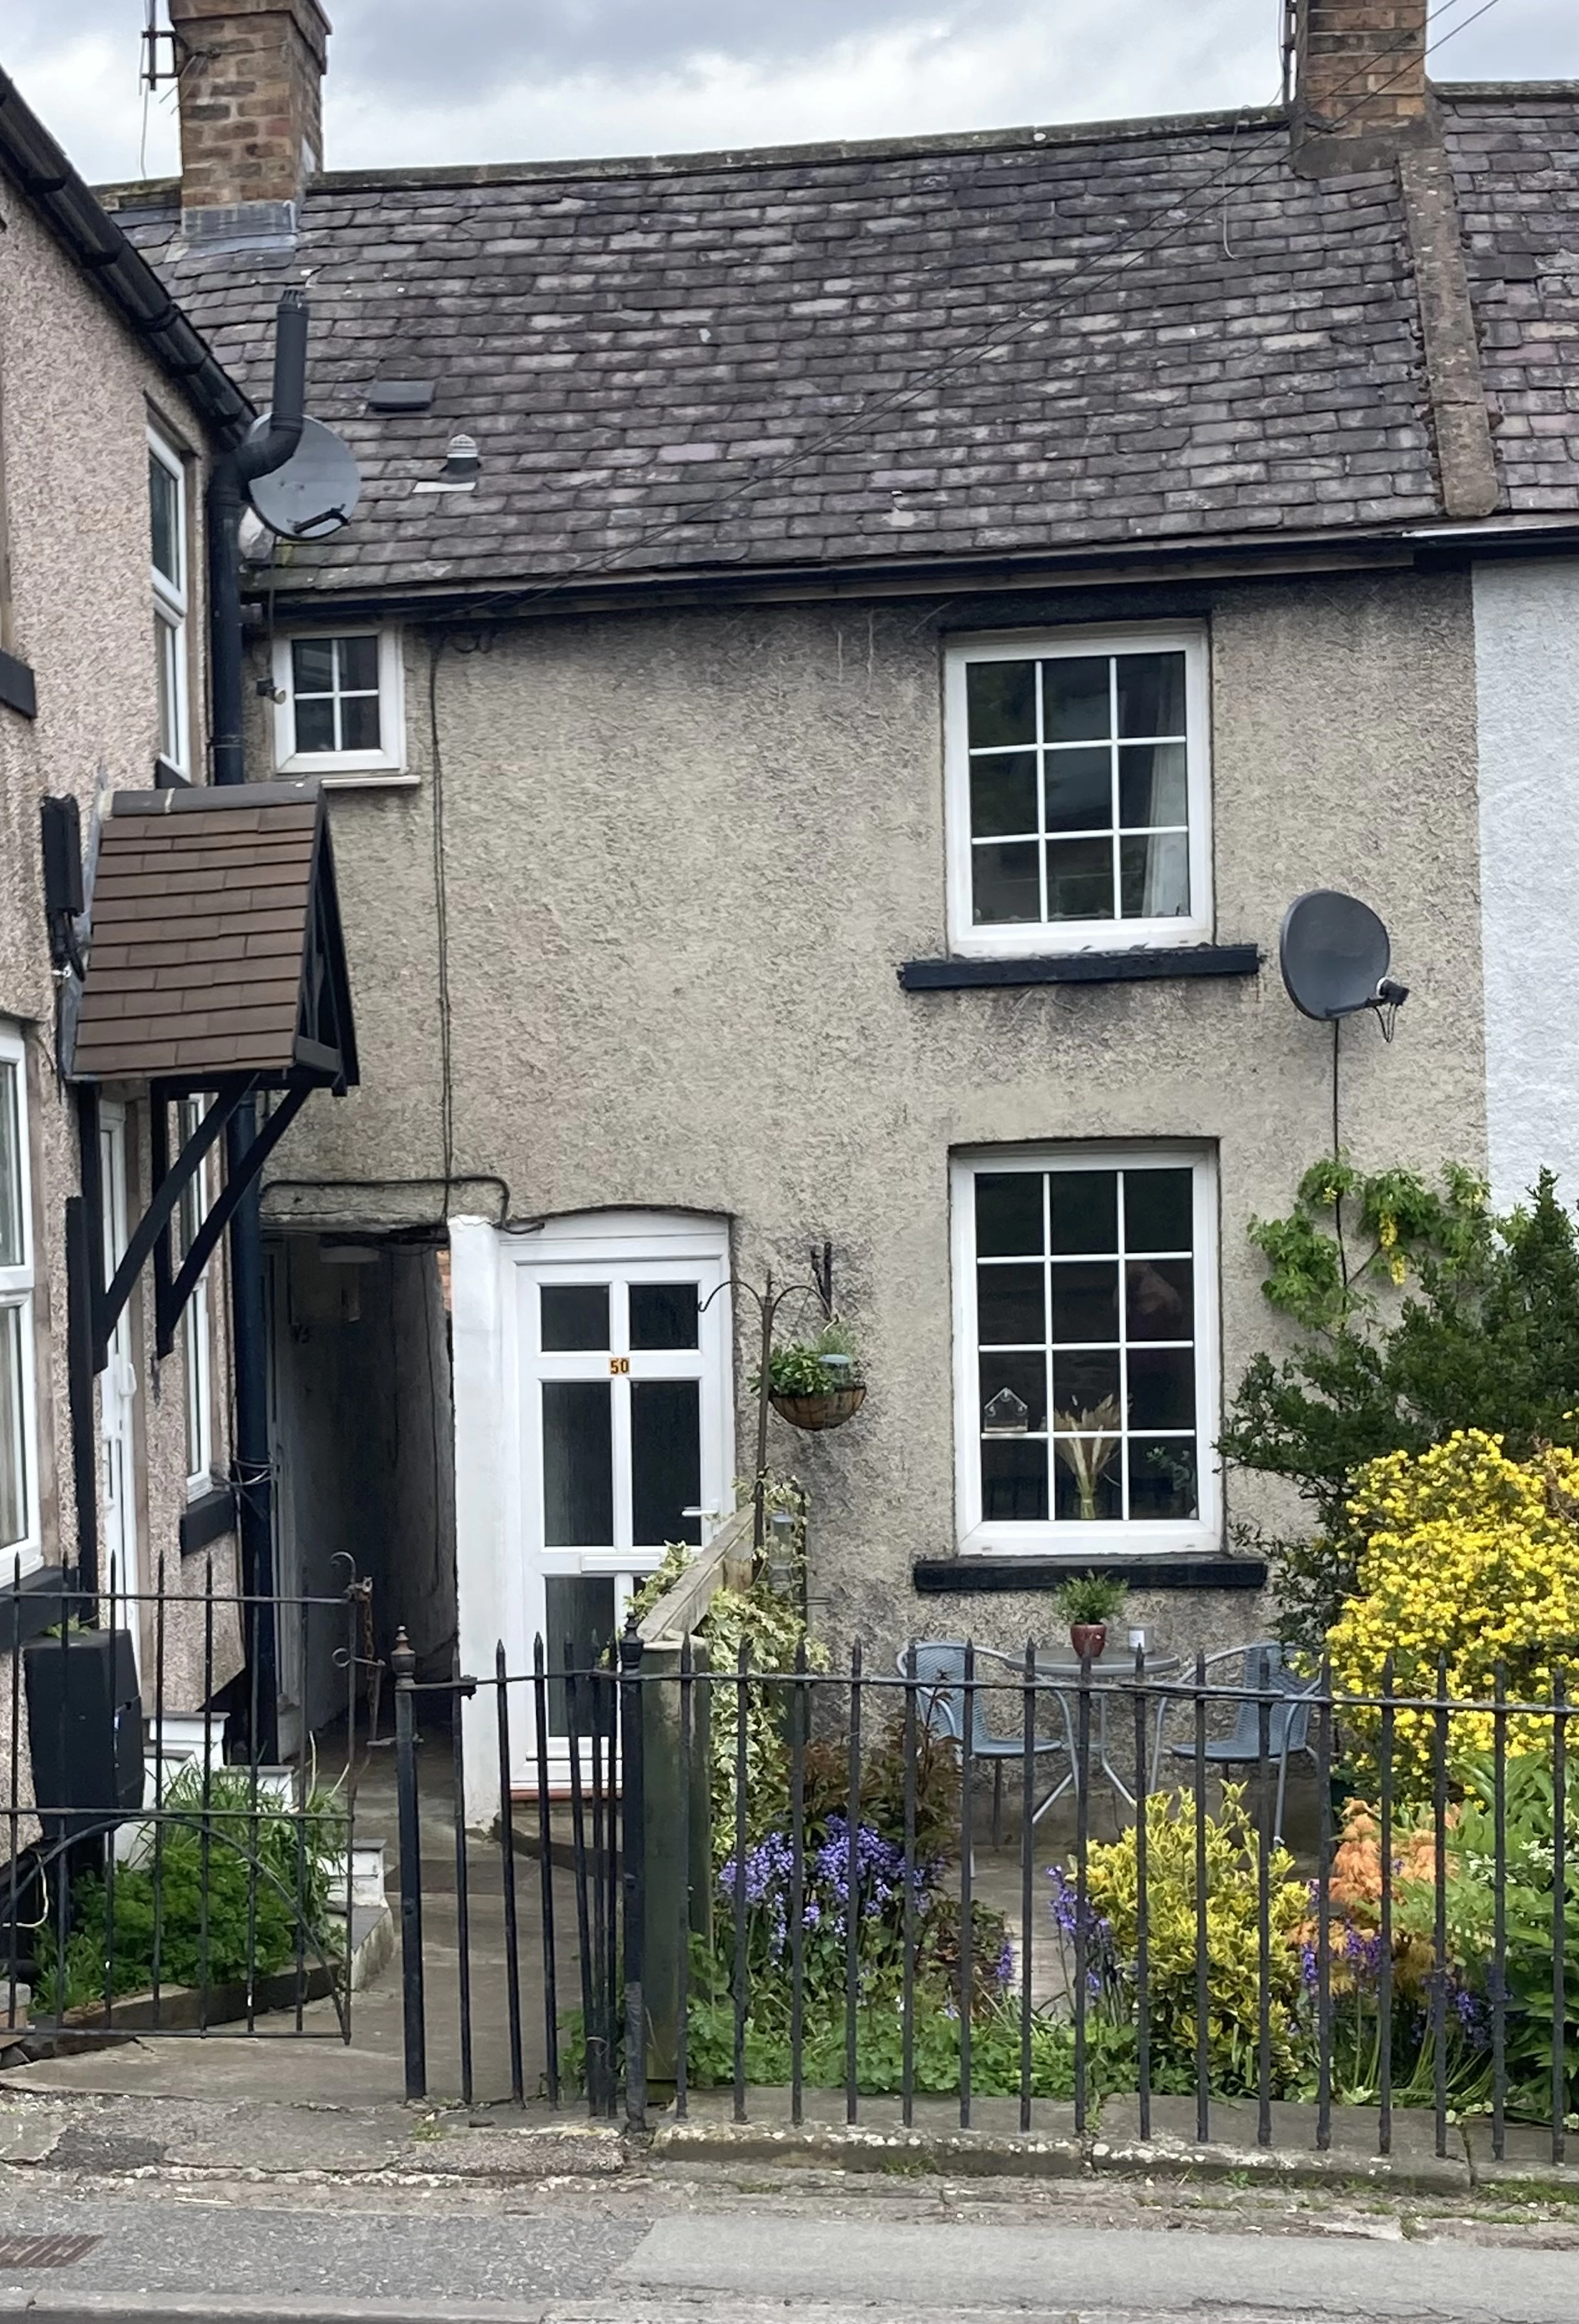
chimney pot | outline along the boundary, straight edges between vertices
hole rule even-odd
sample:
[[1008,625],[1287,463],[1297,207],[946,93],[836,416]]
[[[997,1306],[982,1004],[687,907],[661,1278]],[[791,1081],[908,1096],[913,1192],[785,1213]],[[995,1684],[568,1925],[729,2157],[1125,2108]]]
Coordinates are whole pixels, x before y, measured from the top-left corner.
[[1426,71],[1429,0],[1296,0],[1295,89],[1291,127],[1295,165],[1308,175],[1344,172],[1391,161],[1399,149],[1429,134],[1429,92]]
[[248,219],[236,214],[255,208],[257,230],[277,236],[282,218],[291,222],[308,185],[322,166],[321,92],[331,25],[318,0],[168,0],[181,70],[180,85],[183,225],[201,237],[219,224],[203,213],[226,212],[226,232],[245,235]]

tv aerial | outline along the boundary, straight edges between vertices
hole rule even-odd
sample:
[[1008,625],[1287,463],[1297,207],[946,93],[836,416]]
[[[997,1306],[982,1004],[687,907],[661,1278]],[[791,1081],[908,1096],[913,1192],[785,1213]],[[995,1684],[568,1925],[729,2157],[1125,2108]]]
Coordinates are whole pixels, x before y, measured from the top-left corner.
[[1319,890],[1302,894],[1288,908],[1279,938],[1279,962],[1285,988],[1297,1010],[1311,1019],[1334,1024],[1368,1008],[1376,1010],[1385,1039],[1392,1039],[1398,1010],[1408,996],[1408,988],[1390,976],[1390,941],[1384,922],[1368,905],[1340,891]]
[[[309,418],[304,420],[300,440],[291,457],[278,469],[251,481],[247,493],[254,512],[272,532],[287,540],[308,541],[327,539],[350,521],[360,502],[361,476],[356,461],[346,442],[324,424]],[[266,412],[255,421],[249,436],[266,434],[271,421]]]

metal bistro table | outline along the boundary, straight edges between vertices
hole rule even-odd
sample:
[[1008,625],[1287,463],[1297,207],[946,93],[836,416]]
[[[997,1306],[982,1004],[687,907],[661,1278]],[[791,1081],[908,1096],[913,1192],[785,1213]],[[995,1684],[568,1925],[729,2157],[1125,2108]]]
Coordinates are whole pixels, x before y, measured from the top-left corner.
[[[1113,1762],[1108,1707],[1114,1699],[1132,1701],[1135,1680],[1133,1665],[1091,1664],[1089,1696],[1096,1712],[1094,1757],[1097,1767],[1127,1806],[1135,1806],[1135,1794]],[[1077,1722],[1082,1663],[1069,1658],[1038,1658],[1036,1674],[1064,1698],[1072,1738]],[[1179,1655],[1147,1656],[1141,1683],[1169,1681],[1178,1675],[1184,1662]],[[1072,1743],[1069,1772],[1032,1811],[1033,1824],[1079,1780],[1076,1748]],[[1152,1738],[1146,1777],[1150,1789],[1156,1752],[1157,1719],[1155,1707],[1150,1705],[1148,1722]]]

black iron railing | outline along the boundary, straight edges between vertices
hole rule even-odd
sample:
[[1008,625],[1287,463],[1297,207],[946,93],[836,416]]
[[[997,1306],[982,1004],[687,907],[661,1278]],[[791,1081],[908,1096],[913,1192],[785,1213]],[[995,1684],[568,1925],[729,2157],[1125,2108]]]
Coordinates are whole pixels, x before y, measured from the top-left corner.
[[[1567,1772],[1570,1706],[1560,1678],[1547,1700],[1524,1700],[1504,1673],[1483,1700],[1395,1681],[1366,1694],[1289,1673],[1273,1648],[1249,1648],[1237,1670],[1058,1663],[1030,1644],[1013,1662],[970,1647],[911,1649],[896,1672],[873,1672],[857,1646],[845,1668],[779,1671],[706,1668],[689,1644],[661,1653],[629,1635],[602,1668],[555,1657],[568,1732],[549,1754],[549,1674],[540,1640],[529,1674],[496,1661],[499,1875],[503,1892],[511,2096],[579,2094],[594,2114],[643,2126],[655,2107],[801,2123],[814,2091],[857,2124],[870,2100],[896,2101],[902,2124],[943,2096],[968,2130],[986,2098],[1006,2100],[1027,2132],[1054,2100],[1084,2133],[1117,2100],[1149,2137],[1162,2103],[1204,2143],[1232,2103],[1264,2147],[1295,2135],[1328,2149],[1337,2107],[1363,2108],[1377,2153],[1392,2153],[1400,2111],[1417,2112],[1445,2155],[1459,2116],[1484,2114],[1500,2158],[1510,2119],[1542,2122],[1559,2162],[1579,2099],[1579,1836]],[[460,1899],[461,2097],[473,2099],[477,1969],[468,1953],[466,1778],[457,1722],[449,1763]],[[402,1853],[413,1909],[405,1919],[409,2091],[426,2093],[420,1862]],[[407,1670],[401,1780],[416,1829],[420,1757],[411,1739],[418,1689]],[[522,2010],[523,1969],[541,1977],[540,2011]]]
[[[335,1596],[256,1597],[226,1583],[210,1558],[160,1572],[155,1589],[86,1597],[58,1570],[23,1576],[17,1563],[0,1600],[11,1646],[0,1711],[5,1859],[0,1868],[0,2050],[134,2032],[139,2038],[202,2037],[211,2033],[350,2040],[356,1771],[365,1729],[365,1584]],[[245,1649],[263,1608],[294,1646],[300,1674],[316,1670],[336,1702],[328,1745],[338,1766],[320,1780],[311,1737],[303,1732],[291,1767],[263,1767],[250,1742],[263,1731],[257,1664]],[[309,2003],[332,2001],[332,2023],[309,2022]]]

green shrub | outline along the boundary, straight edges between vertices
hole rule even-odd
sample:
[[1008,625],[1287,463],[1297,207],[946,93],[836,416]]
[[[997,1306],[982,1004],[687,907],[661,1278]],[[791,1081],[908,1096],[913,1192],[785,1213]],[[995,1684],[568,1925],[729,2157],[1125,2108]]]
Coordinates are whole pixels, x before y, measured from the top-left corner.
[[[152,1985],[156,1943],[161,1989],[208,1983],[211,1987],[268,1976],[295,1963],[299,1934],[309,1968],[327,1947],[329,1864],[345,1854],[348,1822],[333,1796],[314,1791],[301,1818],[260,1794],[254,1827],[250,1775],[240,1768],[214,1768],[209,1775],[206,1851],[202,1770],[184,1769],[165,1789],[162,1835],[154,1860],[152,1826],[145,1861],[115,1867],[113,1881],[96,1874],[78,1881],[71,1896],[73,1927],[66,1946],[64,2010],[103,2001],[107,1979],[114,1996],[143,1992]],[[39,1985],[41,2006],[57,2011],[57,1959],[45,1938]]]
[[1325,1158],[1304,1175],[1289,1217],[1251,1223],[1251,1237],[1268,1262],[1264,1296],[1303,1335],[1289,1357],[1256,1356],[1242,1378],[1219,1443],[1229,1462],[1291,1481],[1311,1508],[1314,1535],[1293,1542],[1240,1537],[1271,1555],[1284,1639],[1316,1654],[1354,1590],[1366,1537],[1349,1512],[1352,1477],[1370,1462],[1398,1452],[1417,1454],[1462,1429],[1501,1435],[1510,1459],[1527,1461],[1546,1443],[1573,1446],[1579,1439],[1579,1237],[1544,1171],[1525,1206],[1500,1217],[1487,1211],[1484,1184],[1461,1165],[1445,1167],[1438,1188],[1407,1170],[1362,1175],[1344,1160]]

